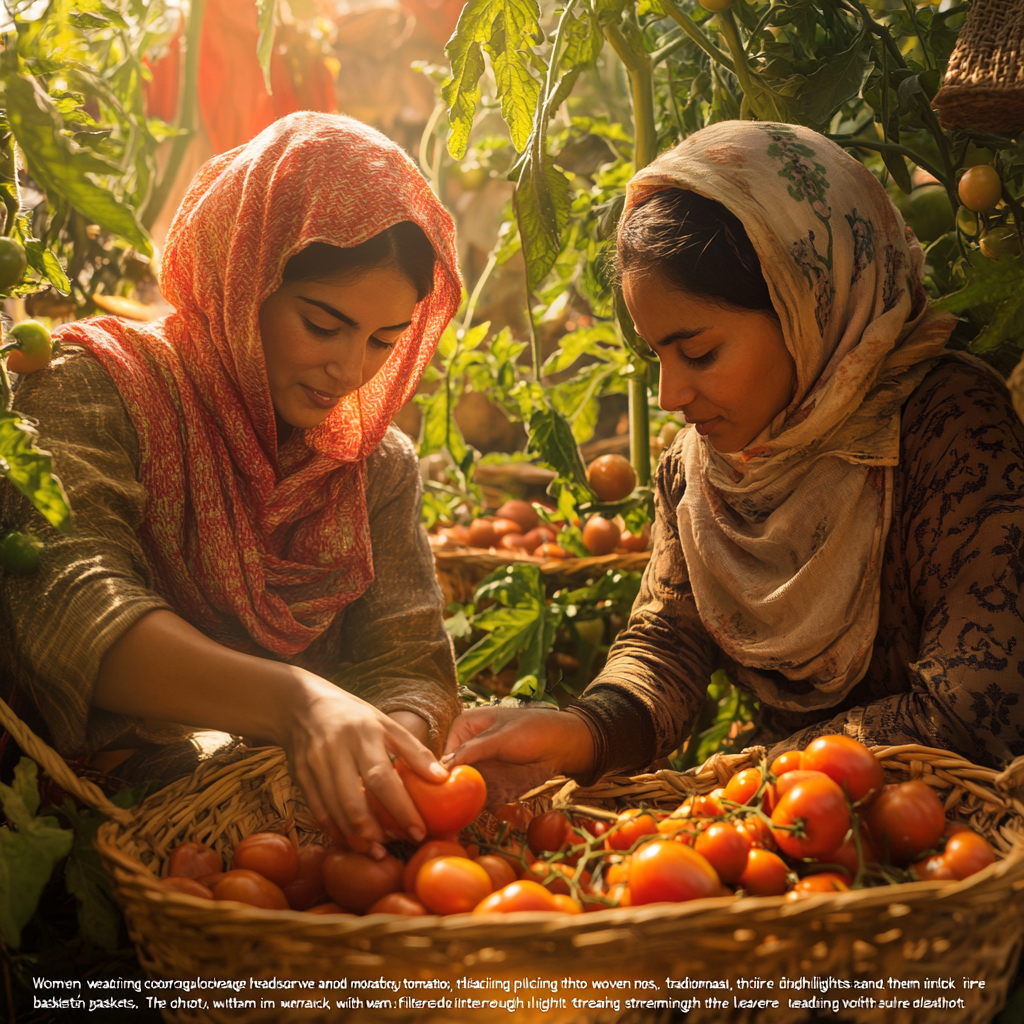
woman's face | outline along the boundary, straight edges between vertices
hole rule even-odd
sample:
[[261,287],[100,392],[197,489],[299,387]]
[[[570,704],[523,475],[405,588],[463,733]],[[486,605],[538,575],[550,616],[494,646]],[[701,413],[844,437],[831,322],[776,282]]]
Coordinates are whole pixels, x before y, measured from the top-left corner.
[[778,321],[765,313],[724,305],[679,290],[657,274],[623,276],[623,294],[636,328],[660,358],[660,405],[667,411],[681,411],[687,421],[721,453],[734,453],[747,446],[793,399],[796,380],[795,363],[786,348]]
[[417,301],[417,290],[401,272],[389,266],[352,275],[285,283],[261,304],[259,320],[270,393],[279,422],[300,429],[313,428],[326,418],[341,399],[371,380],[386,362],[397,339],[410,324]]

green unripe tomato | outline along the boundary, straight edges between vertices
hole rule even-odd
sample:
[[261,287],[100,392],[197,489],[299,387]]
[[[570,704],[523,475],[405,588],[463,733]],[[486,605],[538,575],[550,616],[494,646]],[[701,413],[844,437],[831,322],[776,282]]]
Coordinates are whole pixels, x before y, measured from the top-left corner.
[[1021,251],[1020,239],[1016,227],[1012,225],[1000,225],[989,230],[982,236],[980,244],[982,252],[985,256],[991,259],[998,259],[1001,254],[1018,255]]
[[0,292],[5,292],[20,282],[27,268],[27,260],[24,248],[19,242],[12,238],[6,237],[0,237]]
[[961,206],[957,214],[956,223],[962,233],[973,238],[978,232],[978,218],[976,214],[965,207]]
[[9,338],[18,342],[19,349],[11,352],[8,358],[8,368],[20,374],[30,373],[47,366],[53,354],[53,346],[50,334],[45,325],[35,320],[25,320],[14,325],[8,332]]
[[38,566],[40,552],[44,545],[35,534],[10,531],[0,537],[0,567],[8,571],[22,575],[28,575],[34,572]]
[[1001,198],[1001,181],[995,168],[989,165],[981,164],[967,170],[960,179],[958,192],[961,203],[969,209],[978,212],[988,211],[996,206]]

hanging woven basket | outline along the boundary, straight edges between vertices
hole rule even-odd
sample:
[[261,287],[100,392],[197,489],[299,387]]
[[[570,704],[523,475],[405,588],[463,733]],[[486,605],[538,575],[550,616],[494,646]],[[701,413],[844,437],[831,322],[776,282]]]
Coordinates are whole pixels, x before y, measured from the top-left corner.
[[1020,0],[974,0],[951,57],[943,84],[933,101],[942,127],[972,129],[980,131],[1011,132],[1024,126],[1024,2]]

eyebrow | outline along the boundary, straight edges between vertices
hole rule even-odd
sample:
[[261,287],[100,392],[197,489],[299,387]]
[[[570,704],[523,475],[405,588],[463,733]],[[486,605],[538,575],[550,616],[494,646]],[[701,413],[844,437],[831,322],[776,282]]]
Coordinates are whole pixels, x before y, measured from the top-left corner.
[[698,336],[709,329],[705,327],[690,330],[682,329],[672,332],[656,342],[654,347],[663,347],[672,343],[678,340],[688,340]]
[[[311,305],[318,307],[333,317],[352,327],[359,327],[358,322],[345,314],[326,303],[301,296],[299,296],[300,300]],[[403,331],[411,325],[411,320],[400,324],[389,326],[380,327],[376,331],[385,332]]]

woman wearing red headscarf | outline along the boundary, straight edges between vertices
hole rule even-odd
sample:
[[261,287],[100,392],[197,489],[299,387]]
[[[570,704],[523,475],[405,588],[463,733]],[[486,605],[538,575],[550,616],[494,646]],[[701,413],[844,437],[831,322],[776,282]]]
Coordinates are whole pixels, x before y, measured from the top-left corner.
[[441,623],[442,600],[419,519],[420,482],[413,446],[389,423],[409,399],[461,297],[452,222],[408,157],[379,133],[347,118],[302,112],[280,120],[246,145],[215,158],[198,172],[174,220],[163,257],[162,288],[176,312],[152,325],[130,325],[110,317],[78,322],[60,330],[61,356],[19,386],[17,408],[38,421],[42,446],[50,450],[74,513],[75,535],[59,537],[9,488],[0,516],[46,536],[38,574],[0,579],[8,668],[61,752],[133,780],[187,773],[198,758],[187,727],[207,728],[281,744],[318,820],[377,853],[383,835],[367,807],[363,787],[373,792],[414,837],[423,824],[389,762],[398,754],[426,779],[446,775],[433,756],[459,708],[451,647]]

